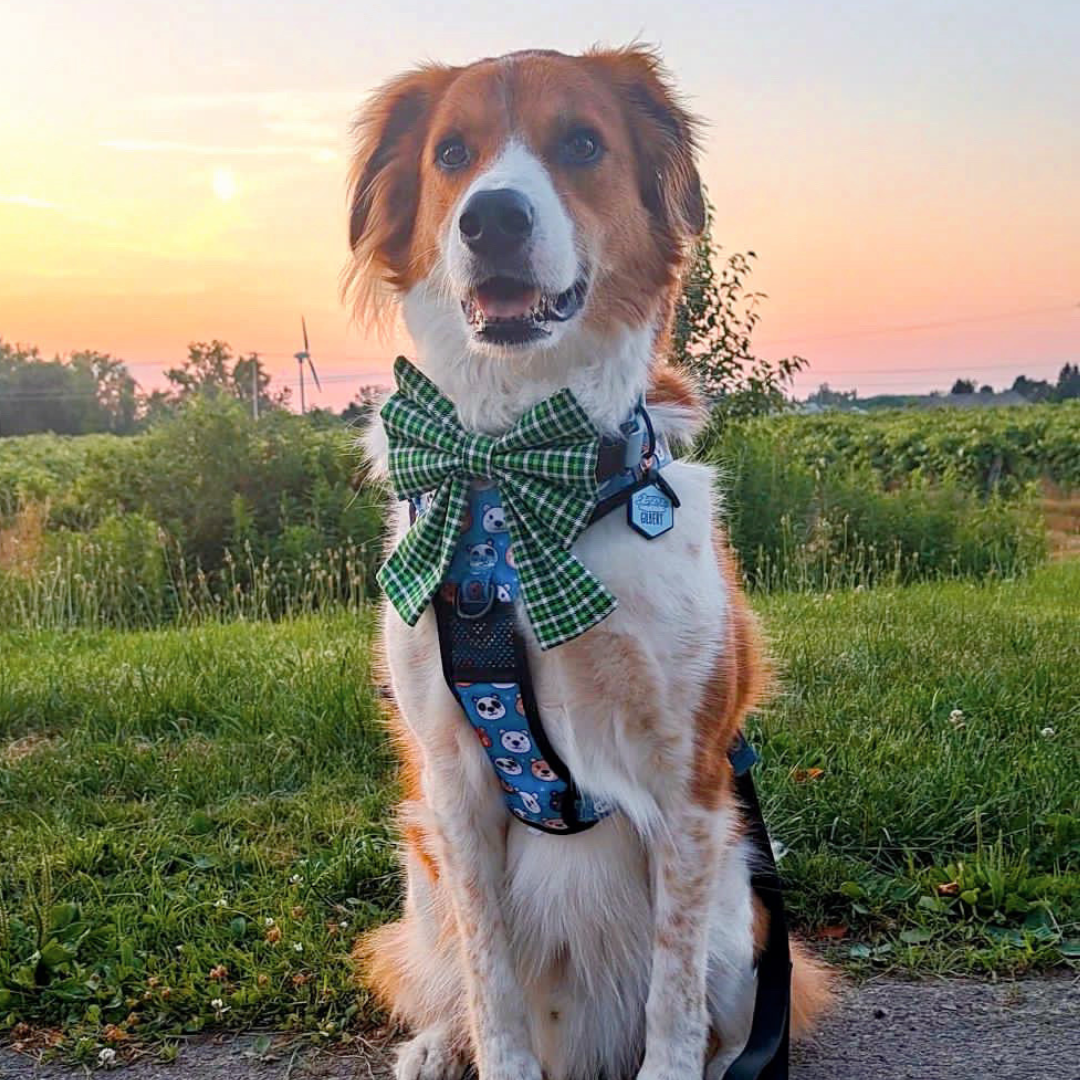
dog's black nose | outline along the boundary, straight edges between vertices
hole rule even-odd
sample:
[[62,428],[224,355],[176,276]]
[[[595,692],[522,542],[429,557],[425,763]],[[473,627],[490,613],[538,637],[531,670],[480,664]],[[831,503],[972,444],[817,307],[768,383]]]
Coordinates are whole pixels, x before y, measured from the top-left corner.
[[479,255],[491,257],[515,253],[522,248],[530,236],[533,228],[533,208],[524,195],[514,189],[504,188],[477,192],[470,197],[459,219],[459,229],[463,240],[470,250]]

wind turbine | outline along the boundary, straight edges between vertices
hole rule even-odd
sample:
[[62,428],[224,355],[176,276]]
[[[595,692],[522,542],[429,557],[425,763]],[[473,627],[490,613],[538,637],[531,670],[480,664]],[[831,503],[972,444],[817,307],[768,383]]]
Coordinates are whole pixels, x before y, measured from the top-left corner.
[[305,360],[310,368],[316,386],[321,393],[321,385],[310,354],[308,338],[305,319],[302,315],[303,350],[294,354],[299,366],[299,379],[301,412],[302,416],[306,411],[304,372],[304,366]]

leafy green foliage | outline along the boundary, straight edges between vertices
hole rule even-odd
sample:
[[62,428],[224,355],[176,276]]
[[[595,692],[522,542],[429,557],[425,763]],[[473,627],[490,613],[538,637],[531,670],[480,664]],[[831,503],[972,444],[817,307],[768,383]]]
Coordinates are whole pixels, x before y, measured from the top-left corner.
[[807,363],[799,357],[770,360],[755,355],[751,338],[760,317],[758,307],[766,294],[749,290],[747,284],[756,255],[752,252],[731,254],[721,263],[720,250],[711,237],[712,210],[709,206],[706,228],[695,246],[675,309],[671,362],[690,371],[710,402],[717,420],[761,414],[784,408],[791,379]]
[[987,499],[950,474],[934,484],[919,476],[887,481],[865,461],[852,465],[853,454],[824,465],[807,452],[799,437],[799,425],[811,418],[769,418],[726,425],[701,446],[700,453],[719,469],[726,522],[748,583],[760,589],[826,589],[908,583],[924,579],[1010,577],[1029,571],[1045,557],[1045,532],[1033,492],[1022,491],[1008,499],[996,494]]
[[[1009,496],[1020,495],[1027,484],[1046,479],[1066,488],[1080,486],[1080,404],[1067,402],[1057,406],[969,410],[941,408],[930,411],[884,411],[867,414],[838,413],[777,416],[753,422],[743,430],[770,440],[785,454],[805,464],[819,476],[850,469],[869,470],[886,489],[908,483],[931,484],[953,481],[980,497],[995,492]],[[713,430],[701,441],[706,453],[721,437]]]

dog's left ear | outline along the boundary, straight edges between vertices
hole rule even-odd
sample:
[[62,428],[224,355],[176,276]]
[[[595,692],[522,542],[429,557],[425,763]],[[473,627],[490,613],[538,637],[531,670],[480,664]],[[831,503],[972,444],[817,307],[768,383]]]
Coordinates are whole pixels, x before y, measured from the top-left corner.
[[592,56],[614,80],[624,106],[631,114],[629,126],[639,164],[639,187],[644,206],[665,226],[684,240],[699,236],[706,226],[706,207],[696,163],[698,122],[682,105],[670,77],[656,54],[648,48],[633,46],[622,50],[593,52]]

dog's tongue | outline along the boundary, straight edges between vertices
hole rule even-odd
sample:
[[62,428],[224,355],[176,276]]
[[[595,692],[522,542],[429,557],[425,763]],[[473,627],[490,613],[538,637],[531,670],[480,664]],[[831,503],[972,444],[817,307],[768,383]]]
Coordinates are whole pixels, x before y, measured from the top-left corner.
[[540,297],[539,288],[506,278],[493,278],[477,287],[475,293],[475,302],[486,318],[511,319],[524,317],[538,304]]

